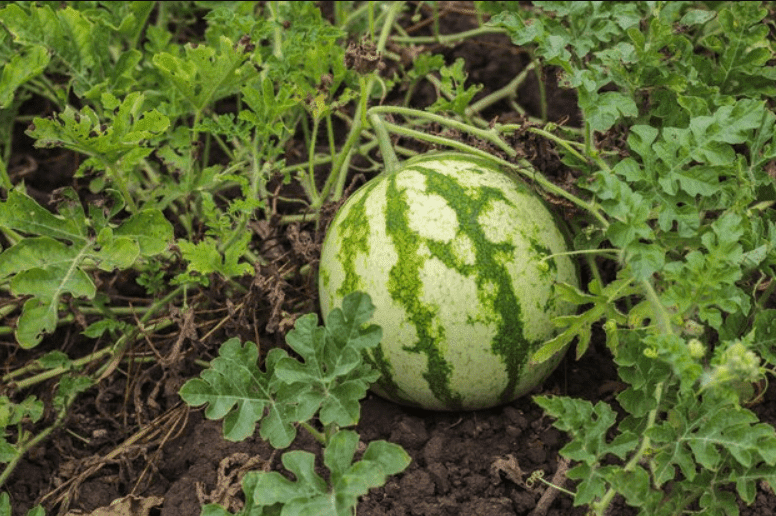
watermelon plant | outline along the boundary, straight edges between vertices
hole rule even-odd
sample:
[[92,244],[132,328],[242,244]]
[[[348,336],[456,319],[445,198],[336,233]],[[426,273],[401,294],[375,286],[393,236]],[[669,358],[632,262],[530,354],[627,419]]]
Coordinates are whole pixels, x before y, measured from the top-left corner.
[[[490,244],[465,245],[480,221],[446,242],[415,229],[384,226],[384,249],[417,248],[400,267],[414,294],[432,284],[409,277],[435,262],[463,285],[482,285],[458,322],[468,328],[482,318],[481,354],[496,365],[488,396],[497,403],[519,393],[517,377],[535,382],[571,344],[579,359],[590,349],[610,354],[619,374],[618,390],[602,401],[544,394],[532,398],[570,439],[560,453],[568,459],[573,503],[604,516],[618,499],[650,516],[737,514],[742,504],[772,497],[776,479],[776,434],[756,404],[774,394],[763,386],[776,369],[776,186],[774,14],[767,3],[729,2],[474,2],[474,13],[456,14],[474,28],[456,34],[448,20],[458,3],[426,2],[14,2],[0,7],[0,278],[3,348],[0,402],[0,482],[24,482],[11,474],[27,452],[51,435],[71,439],[58,429],[73,422],[74,401],[83,390],[117,391],[106,381],[131,386],[130,379],[172,378],[196,364],[207,372],[181,392],[192,402],[208,402],[211,415],[224,413],[228,437],[243,436],[256,429],[275,445],[305,427],[323,440],[325,479],[309,456],[292,452],[283,463],[298,480],[250,474],[244,484],[246,514],[293,511],[304,503],[312,516],[337,493],[340,512],[349,512],[358,493],[383,481],[378,450],[353,462],[357,439],[343,425],[357,415],[359,401],[381,370],[377,390],[404,403],[473,407],[473,395],[455,382],[462,368],[442,352],[430,358],[386,340],[396,354],[430,364],[408,372],[418,384],[398,389],[401,369],[373,338],[343,345],[329,325],[335,303],[351,288],[373,288],[347,278],[347,261],[328,251],[337,234],[362,229],[365,243],[380,226],[362,221],[331,234],[323,257],[338,273],[323,274],[327,330],[304,318],[286,342],[304,363],[275,352],[267,335],[289,328],[297,314],[316,310],[314,270],[318,240],[305,242],[344,193],[354,170],[379,176],[345,206],[353,217],[371,196],[402,187],[402,167],[442,175],[422,153],[445,148],[467,156],[446,160],[470,171],[497,170],[504,185],[519,175],[532,194],[565,211],[571,245],[555,246],[535,237],[536,245],[519,247],[531,224],[510,231],[509,247],[540,251],[535,278],[553,279],[555,292],[537,326],[545,326],[546,336],[530,341],[530,375],[502,362],[506,334],[528,346],[526,321],[504,332],[503,295],[522,316],[531,312],[531,298],[509,281],[492,287],[494,277],[509,277],[508,253],[476,254]],[[468,84],[466,70],[485,71],[447,47],[482,35],[500,39],[515,76],[487,72],[487,87]],[[121,439],[126,439],[173,406],[161,387],[148,400],[124,394]],[[401,303],[384,325],[388,332],[427,333],[433,305],[420,295]],[[68,480],[39,500],[66,513],[78,490]],[[392,264],[375,292],[376,319],[399,291],[390,281]],[[459,226],[459,207],[448,194],[434,197],[449,207],[448,232]],[[551,95],[563,89],[578,105],[559,113]],[[578,279],[558,273],[574,256],[582,265]],[[348,368],[365,357],[372,362],[361,377]],[[402,323],[411,301],[420,311],[414,323]],[[0,515],[11,514],[9,496],[0,495]],[[365,253],[355,244],[353,278]],[[205,361],[222,342],[221,354],[209,364]],[[431,390],[431,371],[443,373]],[[400,191],[423,197],[420,187]],[[526,88],[539,98],[532,106]]]
[[[223,419],[224,437],[234,441],[243,440],[252,434],[260,420],[260,435],[275,448],[286,448],[294,441],[298,423],[323,445],[324,464],[330,472],[326,480],[315,472],[315,454],[298,450],[285,452],[281,459],[284,466],[297,477],[296,483],[277,472],[248,472],[242,482],[247,503],[239,515],[255,515],[297,514],[308,516],[354,516],[358,498],[373,488],[384,484],[387,476],[402,472],[410,463],[409,455],[398,445],[382,441],[370,442],[360,457],[353,463],[359,441],[358,433],[342,428],[355,425],[360,417],[360,401],[378,374],[364,360],[364,351],[375,347],[381,339],[381,328],[373,324],[366,326],[375,308],[367,294],[355,292],[342,299],[342,308],[334,308],[326,319],[325,327],[318,326],[316,314],[308,314],[298,319],[294,329],[287,334],[286,342],[303,360],[292,357],[284,350],[275,347],[267,354],[262,372],[258,364],[259,352],[255,343],[231,339],[223,343],[218,356],[200,376],[186,382],[180,390],[181,397],[190,405],[208,405],[205,415],[210,419]],[[227,516],[231,514],[217,503],[203,506],[202,516]],[[314,427],[315,419],[321,422],[322,432]]]
[[384,330],[380,345],[369,351],[369,360],[382,374],[372,390],[397,403],[439,410],[481,409],[508,402],[536,387],[556,366],[566,350],[560,349],[549,359],[537,364],[531,357],[556,332],[551,318],[572,313],[575,306],[560,299],[554,288],[558,281],[578,287],[575,265],[566,254],[567,245],[555,219],[539,197],[524,184],[504,174],[484,158],[446,153],[418,156],[404,163],[400,169],[379,175],[360,188],[339,211],[330,226],[322,250],[319,272],[319,295],[324,318],[350,291],[366,291],[378,306],[374,319]]
[[[391,185],[390,170],[398,169],[387,137],[414,138],[479,156],[526,177],[546,196],[553,196],[575,208],[573,253],[584,257],[589,273],[587,288],[558,287],[559,297],[584,309],[578,314],[555,317],[561,333],[546,341],[531,358],[538,363],[553,358],[575,339],[577,357],[583,356],[600,327],[625,387],[615,398],[627,417],[619,418],[610,404],[556,396],[537,396],[535,400],[572,439],[560,452],[575,463],[566,475],[577,482],[573,504],[588,506],[592,514],[606,515],[617,495],[646,515],[669,515],[692,511],[707,514],[738,514],[736,496],[751,504],[762,481],[776,486],[776,433],[750,410],[765,392],[757,387],[774,368],[775,217],[771,206],[776,198],[773,170],[776,148],[773,137],[776,120],[769,103],[774,95],[773,47],[763,20],[769,12],[755,4],[718,5],[714,11],[680,4],[539,2],[533,9],[494,3],[490,28],[502,27],[515,43],[532,49],[534,71],[557,67],[561,85],[576,89],[582,121],[580,129],[562,128],[537,118],[514,124],[483,121],[475,115],[494,103],[515,96],[521,77],[470,106],[455,101],[468,95],[462,81],[432,81],[445,98],[423,111],[393,106],[372,107],[366,115],[386,161],[388,179],[375,180]],[[575,190],[558,188],[520,158],[509,142],[526,133],[553,143],[563,162],[579,175]],[[334,261],[359,273],[371,234],[353,229],[343,251],[334,253]],[[370,205],[366,198],[379,187],[368,185],[353,205]],[[384,231],[388,249],[402,246],[390,238],[393,228]],[[400,40],[409,44],[443,40],[406,37]],[[603,274],[606,261],[616,265],[616,273]],[[326,297],[332,277],[320,278]],[[444,79],[456,75],[449,69],[439,71]],[[360,223],[375,216],[364,210]],[[379,287],[392,294],[391,282]],[[624,148],[611,143],[622,137]],[[330,266],[324,252],[322,266]]]

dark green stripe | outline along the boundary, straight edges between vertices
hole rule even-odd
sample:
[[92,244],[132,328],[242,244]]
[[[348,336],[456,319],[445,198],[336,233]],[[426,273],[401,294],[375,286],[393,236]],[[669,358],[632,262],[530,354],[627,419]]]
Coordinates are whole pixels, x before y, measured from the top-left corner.
[[338,238],[337,259],[344,269],[345,277],[342,283],[336,292],[337,296],[341,299],[350,293],[359,290],[364,290],[362,279],[355,271],[355,259],[360,252],[367,256],[370,250],[369,235],[369,225],[367,221],[365,204],[371,192],[382,178],[378,177],[365,185],[358,191],[363,195],[355,201],[347,215],[347,219],[339,224],[339,214],[330,226],[336,227],[339,233]]
[[[465,235],[474,245],[475,265],[466,265],[455,259],[452,243],[445,243],[423,238],[409,229],[408,207],[405,193],[397,189],[394,176],[389,178],[387,218],[387,233],[396,247],[400,260],[390,273],[389,290],[393,299],[402,306],[416,329],[418,340],[414,345],[403,347],[408,352],[426,354],[429,365],[424,375],[433,394],[451,409],[461,408],[461,395],[449,387],[451,367],[440,353],[436,342],[445,338],[445,328],[434,323],[438,308],[421,303],[420,271],[425,259],[419,256],[420,244],[425,244],[434,256],[450,268],[467,277],[473,277],[477,285],[480,304],[493,308],[493,318],[482,323],[498,325],[491,350],[502,358],[508,375],[508,382],[500,397],[502,401],[509,401],[518,382],[521,369],[530,355],[530,343],[524,339],[520,305],[507,270],[497,256],[514,256],[514,245],[507,243],[495,243],[488,241],[482,228],[478,223],[478,216],[496,200],[512,205],[498,188],[484,187],[476,189],[474,196],[468,196],[464,188],[453,178],[418,164],[411,169],[424,175],[427,182],[426,194],[440,195],[456,213],[458,221],[457,235]],[[488,285],[495,285],[495,292],[489,293]]]
[[396,175],[392,175],[388,180],[386,218],[386,232],[393,242],[399,258],[389,273],[388,291],[396,302],[403,307],[410,323],[415,326],[417,339],[414,345],[404,346],[404,350],[411,353],[422,353],[427,356],[428,368],[423,375],[427,382],[432,393],[448,407],[454,409],[462,407],[462,396],[450,390],[449,381],[451,367],[444,358],[437,347],[436,342],[445,338],[445,329],[437,319],[438,307],[421,303],[422,285],[420,279],[420,271],[424,264],[426,258],[419,255],[422,238],[409,228],[409,208],[405,191],[399,191],[396,185]]

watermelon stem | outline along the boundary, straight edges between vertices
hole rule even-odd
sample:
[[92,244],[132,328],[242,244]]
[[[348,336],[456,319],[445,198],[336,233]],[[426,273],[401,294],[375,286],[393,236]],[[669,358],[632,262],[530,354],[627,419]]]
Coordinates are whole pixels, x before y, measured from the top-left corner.
[[[378,106],[370,108],[370,113],[383,114],[398,114],[406,117],[411,116],[428,119],[430,121],[462,131],[469,133],[493,144],[509,156],[513,158],[517,156],[517,151],[501,139],[498,133],[495,129],[483,129],[475,127],[469,124],[435,114],[414,109],[395,106]],[[491,156],[490,154],[480,151],[481,155]],[[442,138],[444,141],[448,142],[452,140]]]
[[[625,473],[633,470],[650,450],[651,441],[648,435],[647,436],[645,431],[655,426],[656,418],[665,386],[664,382],[659,382],[655,388],[655,396],[657,403],[655,407],[648,413],[646,430],[642,432],[643,439],[637,451],[630,459],[623,469]],[[594,514],[602,516],[605,515],[610,504],[617,492],[615,488],[610,487],[599,501],[591,504]]]
[[674,335],[673,327],[671,323],[670,316],[653,286],[652,282],[646,279],[639,281],[653,310],[657,324],[663,334],[668,335]]
[[546,256],[541,259],[541,261],[545,261],[556,257],[565,256],[579,255],[592,254],[600,254],[613,253],[619,256],[624,252],[620,249],[614,248],[604,248],[602,249],[591,249],[577,250],[555,253]]
[[317,116],[313,116],[313,125],[308,154],[308,161],[309,165],[308,170],[308,177],[307,181],[301,181],[301,183],[313,205],[320,205],[320,195],[315,184],[314,161],[314,154],[321,117]]
[[[534,60],[527,66],[505,86],[481,99],[471,104],[465,111],[466,116],[472,117],[489,107],[505,99],[516,97],[518,88],[524,83],[528,74],[536,68],[538,61]],[[484,126],[488,125],[487,121],[478,118],[475,123]]]
[[326,438],[324,434],[316,429],[306,421],[302,421],[300,424],[313,438],[321,444],[325,446],[326,444]]
[[[605,230],[610,224],[594,204],[586,201],[568,192],[547,179],[526,160],[516,158],[517,152],[499,137],[495,129],[489,130],[480,129],[464,123],[437,115],[409,108],[390,106],[377,106],[369,109],[369,116],[371,121],[374,114],[398,114],[406,117],[411,116],[428,119],[433,122],[472,134],[489,142],[496,146],[511,158],[516,159],[516,163],[505,160],[487,152],[456,140],[429,134],[400,125],[388,122],[381,119],[380,124],[387,130],[393,133],[452,148],[487,159],[494,163],[508,168],[517,172],[542,186],[546,191],[566,199],[578,206],[592,215]],[[603,169],[610,172],[609,167],[604,164]]]
[[[353,149],[361,136],[362,130],[365,124],[367,111],[367,102],[370,97],[372,90],[379,77],[375,71],[366,81],[361,80],[360,101],[356,104],[356,109],[347,139],[334,160],[330,174],[325,184],[318,203],[311,206],[314,210],[318,209],[327,198],[332,187],[336,188],[330,200],[337,201],[342,197],[347,170],[353,153]],[[405,2],[392,2],[386,12],[379,38],[376,45],[376,49],[378,53],[384,52],[392,27],[402,10]]]
[[383,159],[385,167],[382,174],[390,174],[399,170],[400,164],[397,156],[393,148],[392,143],[385,124],[378,115],[371,112],[368,115],[369,120],[375,132],[378,143]]

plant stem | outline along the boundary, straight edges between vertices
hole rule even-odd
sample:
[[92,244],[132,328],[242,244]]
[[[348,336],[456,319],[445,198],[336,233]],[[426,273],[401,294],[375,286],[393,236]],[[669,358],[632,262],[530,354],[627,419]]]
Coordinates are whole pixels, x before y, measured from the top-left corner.
[[320,432],[313,427],[305,421],[299,423],[312,437],[316,439],[320,444],[325,445],[326,441],[324,433]]
[[[128,335],[134,336],[137,332],[135,329],[123,335],[113,346],[107,347],[76,360],[74,360],[67,365],[53,368],[18,382],[13,385],[14,389],[21,390],[55,377],[65,373],[70,370],[77,369],[97,360],[101,359],[107,355],[113,355],[116,348],[124,343]],[[166,320],[146,329],[153,330],[158,330],[166,328],[172,324],[172,320]],[[34,370],[34,364],[31,364],[19,370],[25,372]],[[6,377],[18,376],[16,371],[8,374],[4,379],[4,384]]]
[[[119,171],[115,167],[115,163],[109,163],[103,160],[105,167],[111,177],[117,185],[129,208],[129,211],[133,214],[137,213],[137,206],[128,189],[126,182]],[[103,159],[100,156],[99,159]]]
[[432,21],[433,33],[434,37],[438,40],[440,36],[439,17],[439,4],[440,3],[436,2],[431,3],[432,13]]
[[535,68],[536,63],[532,62],[527,66],[506,85],[498,90],[493,92],[468,106],[465,112],[467,116],[472,116],[504,99],[517,96],[517,90],[525,80],[529,72]]
[[587,249],[556,253],[544,257],[541,261],[561,256],[569,256],[590,254],[597,255],[602,255],[606,254],[611,253],[618,255],[622,254],[622,250],[615,248],[606,248],[602,249]]
[[78,307],[80,313],[84,315],[128,315],[143,314],[150,308],[141,306],[136,307],[132,306],[125,306],[107,307],[103,308],[91,306]]
[[540,97],[540,114],[542,121],[546,124],[548,121],[548,108],[546,92],[546,87],[544,77],[544,70],[540,61],[535,58],[534,59],[531,64],[536,64],[535,70],[536,72],[537,81]]
[[[646,434],[646,430],[654,426],[664,391],[665,384],[661,382],[656,385],[655,391],[656,405],[648,414],[647,423],[645,430],[642,434],[642,441],[637,451],[623,468],[624,472],[632,471],[639,463],[650,448],[651,442],[650,438]],[[616,494],[616,490],[610,487],[600,501],[592,503],[591,506],[597,516],[604,516],[609,505]]]
[[[498,132],[494,129],[487,129],[478,128],[466,123],[439,115],[410,108],[397,107],[391,106],[380,106],[369,109],[371,113],[380,114],[398,114],[407,117],[412,117],[423,118],[460,131],[466,132],[491,143],[510,157],[515,157],[518,152],[500,138]],[[391,127],[398,128],[399,135],[401,133],[401,127],[394,124],[390,124]],[[416,136],[419,131],[412,131]]]
[[[343,29],[349,25],[355,20],[362,16],[364,12],[369,8],[369,3],[363,3],[347,15],[342,23],[337,25]],[[337,1],[335,4],[335,10],[339,9],[340,13],[339,17],[342,18],[342,14],[341,13],[345,10],[341,7],[342,3]],[[337,14],[335,11],[335,15]]]
[[2,187],[8,192],[13,189],[13,185],[7,171],[6,162],[4,158],[0,158],[0,182]]
[[334,134],[334,130],[332,120],[331,113],[327,113],[326,118],[327,139],[329,144],[329,152],[330,156],[334,156],[336,153],[335,139]]
[[[102,358],[107,355],[118,357],[126,346],[127,342],[134,338],[141,330],[137,328],[133,328],[120,337],[114,345],[102,349],[91,354],[71,362],[65,366],[56,367],[16,383],[13,388],[20,390],[65,373],[74,368],[79,368]],[[146,322],[158,311],[183,292],[185,285],[180,285],[165,297],[155,302],[140,319],[140,325]],[[142,330],[158,331],[173,324],[172,319],[165,319]],[[94,377],[99,377],[101,372],[106,371],[106,363]],[[18,376],[12,372],[3,377],[3,383],[11,375]]]
[[663,305],[650,280],[645,279],[640,281],[642,287],[651,306],[661,332],[667,335],[672,335],[674,334],[672,325],[670,320],[670,316]]
[[384,124],[378,115],[370,112],[369,120],[376,133],[377,140],[383,159],[385,165],[383,174],[391,174],[397,171],[400,166],[399,161],[393,148],[391,140]]
[[584,137],[585,153],[587,156],[591,156],[593,147],[592,143],[593,137],[592,133],[592,129],[588,121],[584,121]]
[[312,205],[320,205],[320,197],[315,182],[314,165],[313,167],[318,130],[320,123],[320,119],[317,115],[313,120],[313,125],[311,137],[308,147],[308,161],[309,165],[308,172],[308,184],[305,189],[307,192]]
[[367,11],[368,15],[368,27],[369,31],[370,41],[374,42],[375,36],[375,19],[374,15],[375,1],[371,0],[367,2],[368,7]]
[[271,16],[270,17],[271,21],[275,22],[275,27],[273,33],[273,55],[282,60],[283,56],[282,47],[282,25],[278,17],[278,10],[279,2],[275,1],[271,1],[266,4],[270,11]]
[[[642,459],[644,455],[649,452],[651,443],[650,438],[646,435],[646,431],[655,425],[656,418],[661,406],[661,401],[664,394],[664,390],[666,386],[664,382],[659,382],[656,386],[654,395],[656,402],[655,406],[648,414],[647,423],[645,429],[642,433],[642,440],[637,451],[630,459],[623,469],[623,471],[628,472],[634,469]],[[652,308],[659,328],[661,332],[667,335],[671,335],[674,333],[671,325],[669,316],[650,281],[646,280],[641,280],[641,285]],[[616,493],[614,488],[610,487],[599,502],[594,503],[590,506],[595,510],[596,515],[603,516]]]
[[[565,149],[576,158],[584,163],[590,160],[577,151],[577,150],[573,148],[570,142],[551,133],[543,129],[533,127],[529,127],[527,130],[532,133],[536,134],[553,141]],[[508,126],[510,127],[518,127],[516,126]]]
[[[349,134],[336,159],[333,164],[331,172],[327,180],[320,198],[321,203],[327,199],[332,184],[336,184],[337,188],[332,197],[333,201],[339,200],[342,195],[342,189],[347,171],[346,166],[349,162],[353,148],[360,137],[363,126],[363,122],[366,118],[366,101],[377,79],[374,73],[363,87],[361,93],[363,101],[358,103]],[[377,42],[377,52],[384,51],[391,28],[403,7],[404,2],[395,2],[390,5]],[[310,206],[316,211],[321,205]]]
[[431,44],[435,43],[446,44],[452,44],[462,40],[482,35],[506,33],[506,29],[493,27],[480,27],[454,34],[445,35],[439,34],[435,36],[395,36],[391,39],[396,43],[415,44]]
[[765,303],[771,296],[776,288],[776,281],[771,279],[761,295],[756,301],[756,306],[762,311],[765,307]]
[[[538,183],[547,191],[553,194],[566,199],[593,215],[603,228],[607,228],[610,224],[595,205],[575,196],[546,179],[542,174],[537,171],[525,160],[521,160],[519,164],[514,164],[472,146],[453,140],[425,133],[387,122],[383,122],[386,128],[396,133],[460,150],[484,158],[515,171],[529,179]],[[453,120],[448,120],[439,117],[446,125],[461,126],[472,132],[472,127]],[[373,108],[369,111],[383,110],[383,108]],[[515,150],[510,148],[511,153],[516,154]],[[477,130],[480,134],[485,131]]]
[[19,461],[23,458],[27,451],[31,449],[48,437],[49,434],[63,423],[70,407],[77,396],[69,396],[66,403],[59,412],[54,423],[37,434],[31,439],[23,443],[17,443],[17,446],[21,445],[16,456],[12,460],[8,462],[0,475],[0,486],[2,486],[14,470]]
[[317,210],[312,212],[299,214],[290,214],[284,215],[278,220],[278,224],[282,225],[294,223],[306,223],[310,222],[317,221],[319,217]]
[[544,123],[541,119],[537,117],[529,116],[523,107],[518,104],[514,99],[509,99],[508,102],[509,106],[517,113],[523,117],[528,122],[540,125]]

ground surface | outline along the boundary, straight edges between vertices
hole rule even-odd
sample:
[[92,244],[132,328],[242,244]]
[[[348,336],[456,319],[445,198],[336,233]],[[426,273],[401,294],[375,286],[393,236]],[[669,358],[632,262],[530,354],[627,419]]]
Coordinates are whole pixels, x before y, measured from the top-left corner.
[[[247,469],[280,469],[280,455],[256,436],[235,444],[223,440],[220,421],[205,421],[202,410],[188,409],[176,394],[182,382],[200,373],[192,358],[212,359],[221,340],[185,336],[182,347],[176,347],[178,334],[155,336],[152,347],[159,358],[144,369],[118,368],[109,378],[79,398],[63,430],[58,430],[21,462],[7,485],[16,515],[23,515],[34,503],[43,503],[51,515],[79,508],[88,513],[128,494],[147,501],[129,515],[198,516],[202,503],[217,502],[235,509],[240,505],[239,477]],[[528,478],[539,471],[550,480],[559,468],[559,451],[567,439],[528,397],[501,408],[481,412],[437,413],[409,410],[384,401],[370,394],[362,405],[362,419],[357,430],[365,442],[383,438],[404,446],[413,460],[407,471],[390,479],[385,487],[371,492],[358,507],[359,516],[505,515],[584,515],[584,509],[572,507],[570,496],[558,494],[548,506],[543,483]],[[539,391],[613,402],[620,386],[614,367],[599,340],[579,363],[568,357]],[[491,36],[447,49],[429,48],[425,51],[443,52],[451,63],[457,57],[465,58],[471,82],[485,85],[484,94],[505,85],[525,64],[526,58],[504,38]],[[265,348],[280,343],[286,326],[269,312],[273,302],[266,302],[268,288],[256,283],[244,300],[232,300],[238,314],[219,333],[260,341]],[[72,155],[49,153],[22,147],[13,162],[17,168],[31,160],[39,165],[24,178],[37,198],[44,199],[56,188],[70,183],[76,161]],[[283,230],[256,226],[269,257],[274,244],[296,259],[295,266],[317,261],[316,253],[297,249],[300,239]],[[201,337],[211,329],[198,320],[214,320],[207,311],[226,312],[227,301],[216,285],[204,295],[212,299],[208,305],[192,298],[198,312],[175,314],[185,329],[187,317],[194,317],[195,334]],[[61,331],[35,350],[35,354],[61,348],[74,357],[90,352],[93,345],[80,339],[77,329]],[[576,119],[575,99],[548,80],[550,120]],[[743,516],[773,515],[776,496],[761,489],[754,506],[740,508]],[[764,422],[776,424],[776,387],[772,384],[759,405],[752,407]],[[128,298],[142,292],[133,286],[133,278],[105,278],[110,291]],[[470,29],[471,17],[449,12],[443,19],[443,33]],[[530,112],[538,111],[536,82],[529,82],[520,92],[519,102]],[[23,363],[34,355],[18,352],[10,343],[0,347],[0,363]],[[309,296],[301,305],[300,314],[318,305],[309,278],[293,287]],[[318,446],[301,431],[292,448],[320,452]],[[539,152],[530,157],[549,175],[557,162]],[[615,503],[612,515],[636,514],[632,510]],[[53,385],[44,385],[35,394],[49,400]],[[239,312],[240,305],[253,302],[256,310]],[[498,105],[489,116],[510,117],[512,112],[498,112]],[[148,346],[135,353],[152,351]],[[415,96],[422,102],[422,90]]]

